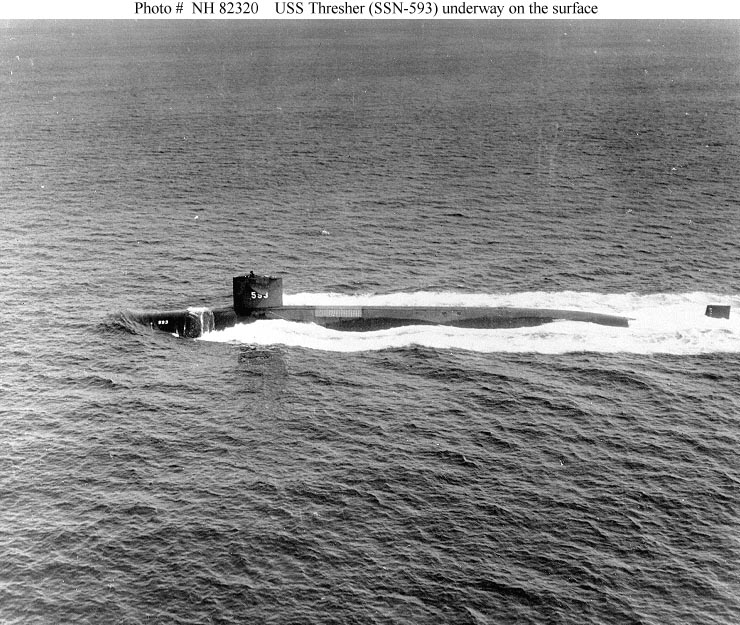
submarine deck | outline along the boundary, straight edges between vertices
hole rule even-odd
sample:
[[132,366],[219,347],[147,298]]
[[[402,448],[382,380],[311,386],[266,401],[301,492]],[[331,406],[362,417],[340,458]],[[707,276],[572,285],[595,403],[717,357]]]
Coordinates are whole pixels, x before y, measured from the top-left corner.
[[332,329],[352,331],[365,331],[380,330],[409,325],[441,325],[465,328],[495,329],[537,326],[559,320],[587,322],[608,326],[629,327],[628,319],[620,316],[597,313],[567,310],[506,307],[400,307],[378,306],[282,306],[254,310],[245,315],[239,315],[232,309],[214,310],[214,328],[218,330],[241,323],[247,323],[259,320],[283,320],[306,323],[313,323]]

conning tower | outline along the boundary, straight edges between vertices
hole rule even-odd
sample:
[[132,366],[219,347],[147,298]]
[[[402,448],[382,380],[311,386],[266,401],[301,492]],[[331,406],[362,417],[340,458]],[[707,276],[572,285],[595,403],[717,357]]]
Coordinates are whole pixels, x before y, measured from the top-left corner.
[[283,286],[282,278],[256,275],[252,271],[247,275],[233,277],[233,302],[234,312],[239,316],[246,316],[260,310],[282,307]]

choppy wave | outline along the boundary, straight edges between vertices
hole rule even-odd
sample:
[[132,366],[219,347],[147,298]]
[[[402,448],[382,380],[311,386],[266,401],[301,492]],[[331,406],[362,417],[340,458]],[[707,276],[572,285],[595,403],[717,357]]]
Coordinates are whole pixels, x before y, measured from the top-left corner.
[[206,334],[201,340],[261,345],[284,345],[339,352],[372,351],[416,345],[446,349],[461,349],[480,352],[537,353],[556,354],[573,352],[694,354],[740,351],[740,317],[731,313],[730,319],[707,318],[704,311],[709,303],[740,307],[740,296],[700,292],[677,294],[605,294],[585,292],[539,292],[496,294],[470,294],[446,292],[417,292],[382,295],[343,295],[332,293],[302,293],[284,296],[285,304],[298,305],[479,306],[535,307],[580,310],[622,315],[630,318],[630,328],[616,328],[587,323],[561,321],[530,328],[484,330],[434,326],[413,326],[363,333],[334,331],[316,325],[281,321],[260,321]]

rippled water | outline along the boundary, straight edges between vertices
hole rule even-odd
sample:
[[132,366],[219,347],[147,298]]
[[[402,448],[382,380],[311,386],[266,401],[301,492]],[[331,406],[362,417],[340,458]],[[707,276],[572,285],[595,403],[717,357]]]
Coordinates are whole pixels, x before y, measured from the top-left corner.
[[[0,621],[10,623],[422,623],[736,623],[740,618],[738,479],[740,332],[737,319],[739,25],[735,22],[393,22],[346,22],[13,22],[0,25],[0,250],[4,342],[0,413]],[[564,322],[503,332],[420,327],[356,335],[296,324],[258,323],[188,341],[121,323],[125,311],[228,305],[232,275],[252,269],[284,276],[288,303],[349,302],[545,306],[612,312],[633,318],[627,330]],[[733,305],[729,321],[704,317],[709,303]]]

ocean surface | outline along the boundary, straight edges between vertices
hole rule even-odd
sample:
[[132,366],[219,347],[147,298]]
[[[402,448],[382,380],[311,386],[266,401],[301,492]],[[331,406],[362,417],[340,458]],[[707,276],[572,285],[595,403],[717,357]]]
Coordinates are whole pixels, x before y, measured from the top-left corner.
[[[0,624],[472,623],[737,624],[740,618],[740,22],[413,22],[253,22],[245,21],[0,22],[0,291],[2,298],[0,393]],[[261,322],[187,340],[127,322],[131,312],[229,305],[232,276],[252,270],[284,277],[287,303],[357,303],[539,306],[591,310],[631,317],[629,329],[560,322],[533,328],[488,331],[418,326],[356,335],[285,322]],[[734,306],[729,320],[704,317],[707,303]]]

